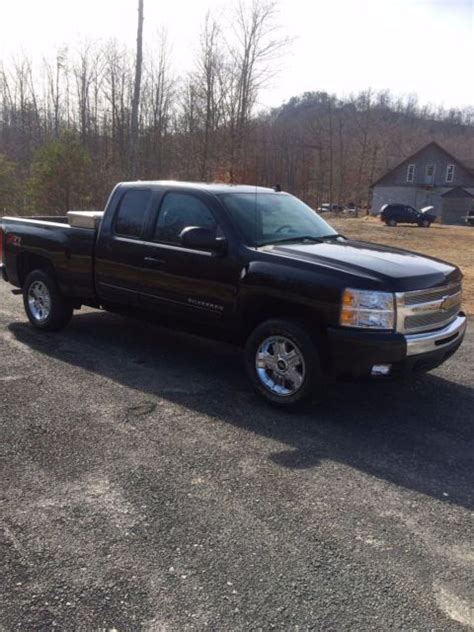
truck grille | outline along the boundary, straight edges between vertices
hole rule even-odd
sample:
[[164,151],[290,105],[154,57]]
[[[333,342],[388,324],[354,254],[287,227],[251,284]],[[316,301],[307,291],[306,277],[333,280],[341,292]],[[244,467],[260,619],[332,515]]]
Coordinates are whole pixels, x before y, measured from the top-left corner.
[[461,308],[462,287],[460,283],[456,283],[433,289],[415,291],[403,293],[397,293],[397,331],[405,333],[414,333],[436,329],[446,326],[455,319]]
[[405,305],[414,305],[443,299],[446,296],[452,296],[462,292],[462,287],[460,283],[449,285],[440,287],[440,288],[416,291],[408,292],[404,293]]

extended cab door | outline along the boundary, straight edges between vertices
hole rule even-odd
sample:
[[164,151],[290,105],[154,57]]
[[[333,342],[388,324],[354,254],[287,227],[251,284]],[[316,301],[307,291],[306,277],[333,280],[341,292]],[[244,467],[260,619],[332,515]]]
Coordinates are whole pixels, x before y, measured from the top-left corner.
[[204,250],[191,250],[181,245],[180,236],[183,229],[190,226],[207,228],[216,231],[216,236],[227,237],[218,219],[217,202],[210,196],[204,194],[170,190],[163,195],[155,221],[150,225],[145,257],[146,268],[143,274],[140,301],[143,306],[196,321],[208,322],[213,321],[230,322],[235,312],[235,306],[240,269],[233,255],[231,244],[226,252],[220,254]]
[[97,293],[100,299],[104,299],[119,304],[137,304],[139,300],[139,293],[141,285],[144,253],[143,244],[143,235],[156,195],[150,188],[134,187],[116,191],[112,197],[99,232],[96,250],[95,276]]

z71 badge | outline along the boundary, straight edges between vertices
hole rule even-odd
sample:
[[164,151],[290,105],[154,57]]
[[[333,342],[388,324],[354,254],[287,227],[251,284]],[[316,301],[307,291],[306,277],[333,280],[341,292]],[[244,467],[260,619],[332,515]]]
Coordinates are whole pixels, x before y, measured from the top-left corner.
[[13,234],[9,234],[6,239],[6,243],[8,246],[19,247],[21,244],[21,237]]

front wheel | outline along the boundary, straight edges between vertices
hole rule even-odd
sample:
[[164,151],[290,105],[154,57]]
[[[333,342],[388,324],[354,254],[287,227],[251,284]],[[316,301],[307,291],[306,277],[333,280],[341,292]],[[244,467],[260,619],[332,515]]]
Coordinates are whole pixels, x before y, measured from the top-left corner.
[[267,401],[282,408],[291,408],[307,400],[315,394],[318,380],[320,376],[320,366],[318,350],[312,337],[302,324],[293,321],[281,320],[269,320],[261,324],[252,332],[245,346],[245,357],[247,372],[254,387]]
[[424,228],[430,227],[430,221],[425,219],[426,220],[423,220],[420,224],[421,227],[426,227]]
[[387,226],[392,227],[396,227],[397,224],[396,220],[393,219],[389,219],[386,223]]
[[46,331],[56,331],[65,327],[69,322],[73,313],[73,309],[72,305],[61,293],[53,277],[43,270],[38,269],[31,272],[27,277],[23,286],[23,297],[25,310],[29,320],[35,328]]

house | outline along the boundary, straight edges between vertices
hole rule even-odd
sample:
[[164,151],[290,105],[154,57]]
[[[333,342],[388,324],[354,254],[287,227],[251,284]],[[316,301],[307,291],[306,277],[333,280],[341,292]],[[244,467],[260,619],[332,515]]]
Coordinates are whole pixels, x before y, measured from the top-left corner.
[[430,205],[434,207],[434,212],[441,223],[452,224],[464,224],[464,218],[474,206],[474,170],[451,154],[435,142],[431,142],[386,173],[371,185],[372,195],[372,214],[378,214],[383,205],[389,203],[397,203],[409,205],[419,209]]

